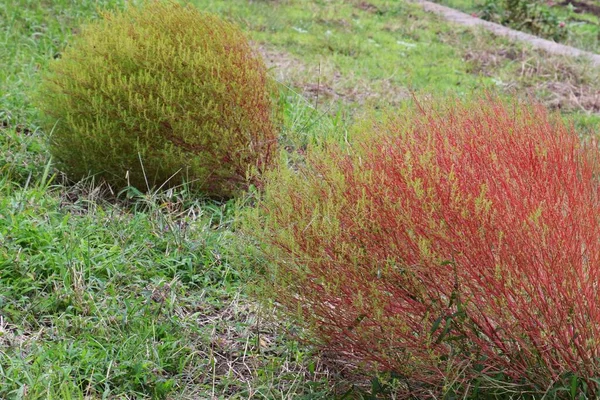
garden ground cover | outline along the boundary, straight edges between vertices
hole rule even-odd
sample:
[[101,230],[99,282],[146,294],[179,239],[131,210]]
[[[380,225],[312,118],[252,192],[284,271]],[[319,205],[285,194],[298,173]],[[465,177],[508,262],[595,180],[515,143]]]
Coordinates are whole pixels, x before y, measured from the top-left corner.
[[[117,194],[91,180],[72,185],[54,170],[46,149],[44,134],[37,126],[38,116],[29,99],[38,82],[39,71],[67,44],[82,22],[97,17],[98,7],[121,8],[126,1],[8,0],[0,4],[0,364],[0,398],[328,398],[346,393],[358,398],[362,390],[379,392],[379,384],[368,386],[354,372],[303,345],[293,336],[294,327],[274,320],[269,310],[259,310],[250,293],[262,262],[240,239],[235,227],[235,217],[243,202],[217,203],[191,196],[185,189],[145,194],[132,190]],[[565,114],[585,136],[597,125],[600,108],[598,73],[584,61],[549,56],[482,32],[451,25],[411,4],[398,1],[303,1],[299,0],[223,1],[194,0],[194,5],[238,23],[249,35],[265,57],[281,87],[280,103],[283,108],[282,143],[295,147],[327,135],[344,135],[350,122],[365,110],[399,105],[417,93],[467,95],[476,89],[495,88],[509,95],[532,96]]]

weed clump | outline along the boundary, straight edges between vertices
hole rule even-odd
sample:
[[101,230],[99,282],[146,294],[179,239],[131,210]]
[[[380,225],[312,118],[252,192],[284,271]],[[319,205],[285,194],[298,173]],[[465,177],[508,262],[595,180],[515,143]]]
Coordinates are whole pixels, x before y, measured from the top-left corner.
[[171,187],[185,182],[213,197],[228,197],[256,181],[258,176],[271,162],[277,137],[272,118],[270,83],[264,63],[238,28],[214,15],[201,12],[192,7],[154,1],[141,8],[129,7],[124,12],[104,13],[102,20],[85,26],[57,60],[51,63],[37,97],[39,105],[46,117],[45,126],[48,132],[52,131],[51,151],[62,169],[73,179],[84,178],[91,173],[118,187],[130,185],[142,190],[165,184]]
[[418,105],[402,113],[362,124],[355,132],[355,142],[348,147],[333,143],[309,150],[306,164],[280,168],[268,177],[265,192],[252,219],[253,232],[265,241],[264,250],[271,263],[266,289],[287,314],[298,317],[317,342],[349,362],[392,372],[404,382],[400,387],[415,395],[450,394],[493,387],[542,393],[556,388],[598,393],[595,378],[600,370],[600,293],[597,288],[600,277],[600,195],[598,187],[598,150],[581,144],[577,136],[556,117],[548,114],[542,107],[505,103],[491,96],[472,102],[459,102],[451,106]]

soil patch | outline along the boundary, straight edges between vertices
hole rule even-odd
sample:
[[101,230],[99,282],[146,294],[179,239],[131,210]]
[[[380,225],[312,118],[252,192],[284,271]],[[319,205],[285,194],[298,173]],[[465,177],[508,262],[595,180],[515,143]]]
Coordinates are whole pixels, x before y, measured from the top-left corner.
[[586,13],[595,15],[600,17],[600,6],[583,1],[573,0],[565,0],[558,5],[563,6],[567,6],[571,5],[575,7],[574,12],[582,14]]
[[382,12],[377,6],[373,4],[366,1],[360,1],[354,4],[356,5],[354,6],[361,10],[368,12],[377,14],[381,14]]

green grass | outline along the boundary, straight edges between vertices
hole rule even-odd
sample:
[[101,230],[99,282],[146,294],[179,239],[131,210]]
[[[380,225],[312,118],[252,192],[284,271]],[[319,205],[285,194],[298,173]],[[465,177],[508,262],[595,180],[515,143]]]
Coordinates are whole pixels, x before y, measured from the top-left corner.
[[[596,53],[600,52],[600,17],[581,7],[563,5],[561,1],[556,1],[554,5],[550,6],[543,4],[542,8],[556,17],[556,21],[565,23],[566,36],[559,42],[578,48]],[[440,0],[436,2],[464,11],[468,13],[482,14],[483,11],[490,2],[485,0]],[[584,0],[583,2],[595,7],[600,11],[600,2],[593,0]]]
[[314,88],[320,86],[322,95],[319,100],[326,104],[331,101],[344,102],[349,109],[397,105],[415,93],[453,93],[464,94],[483,89],[499,90],[511,95],[534,96],[551,107],[560,109],[587,132],[599,120],[595,115],[600,109],[600,102],[593,96],[600,88],[599,74],[583,60],[578,61],[535,51],[522,44],[515,44],[484,31],[467,29],[447,23],[440,18],[423,12],[418,6],[400,1],[379,0],[369,1],[259,1],[255,2],[196,0],[195,4],[204,9],[221,14],[241,25],[258,44],[282,51],[303,64],[293,63],[287,67],[294,70],[292,82],[302,92],[314,98]]
[[[304,399],[334,398],[355,384],[372,393],[380,390],[379,383],[364,387],[364,380],[352,380],[326,358],[298,342],[288,321],[274,321],[271,309],[260,310],[251,292],[262,262],[235,231],[235,219],[244,202],[216,203],[192,195],[183,188],[163,193],[114,193],[90,180],[68,185],[54,168],[46,147],[46,133],[37,129],[38,113],[28,100],[38,84],[38,72],[60,52],[81,23],[97,17],[97,7],[124,7],[125,0],[85,1],[4,0],[0,5],[0,383],[0,398],[14,399],[123,398],[211,398]],[[287,149],[299,149],[328,135],[345,136],[352,121],[371,109],[398,105],[415,94],[468,93],[485,88],[494,88],[517,95],[530,95],[562,110],[586,134],[598,123],[597,105],[590,96],[599,87],[598,74],[582,61],[551,58],[482,32],[452,26],[410,4],[393,0],[361,1],[245,0],[193,1],[198,7],[220,14],[240,24],[274,61],[274,73],[281,82],[280,104],[283,110],[282,143]],[[359,398],[358,389],[348,395]]]
[[[261,323],[255,306],[241,294],[241,284],[252,279],[246,272],[234,268],[230,259],[234,238],[231,229],[231,206],[189,200],[182,193],[140,197],[130,200],[128,208],[102,203],[93,187],[65,188],[53,185],[46,176],[29,187],[20,187],[4,179],[0,185],[0,305],[2,320],[0,328],[1,398],[101,398],[143,397],[164,398],[168,393],[191,391],[190,396],[210,394],[222,398],[246,398],[252,391],[272,399],[292,390],[296,394],[326,392],[327,384],[313,390],[309,380],[298,390],[294,372],[302,374],[303,351],[293,341],[281,342],[274,334],[276,327]],[[287,374],[282,370],[289,361],[299,365]],[[262,347],[259,336],[274,337]]]
[[[457,49],[440,41],[439,36],[453,35],[452,28],[446,24],[432,26],[431,19],[415,6],[399,2],[384,1],[372,2],[372,9],[363,9],[349,1],[284,1],[278,2],[262,1],[254,2],[194,1],[202,8],[222,14],[237,22],[250,32],[254,40],[282,49],[299,57],[307,64],[337,71],[342,78],[339,84],[342,94],[359,85],[368,86],[375,91],[380,90],[383,83],[410,90],[461,91],[465,92],[491,84],[491,79],[470,74]],[[250,20],[247,15],[257,16]],[[320,72],[316,68],[312,74]]]

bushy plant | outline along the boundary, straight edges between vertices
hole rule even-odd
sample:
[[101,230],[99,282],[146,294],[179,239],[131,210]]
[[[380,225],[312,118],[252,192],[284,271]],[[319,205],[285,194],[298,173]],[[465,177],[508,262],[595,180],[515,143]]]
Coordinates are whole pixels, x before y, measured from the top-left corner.
[[355,141],[350,147],[333,143],[308,151],[306,164],[283,167],[269,176],[264,195],[251,219],[252,232],[265,242],[263,248],[271,264],[265,289],[289,315],[297,316],[317,342],[350,362],[389,371],[405,380],[404,390],[421,395],[457,392],[496,382],[539,393],[561,386],[594,394],[600,369],[600,194],[598,188],[598,150],[581,144],[577,136],[556,116],[550,115],[540,106],[509,104],[491,96],[443,107],[421,104],[395,115],[364,123],[355,131]]
[[51,150],[63,170],[73,179],[83,178],[92,173],[118,187],[131,185],[143,190],[167,183],[171,186],[187,182],[212,196],[225,197],[234,194],[249,183],[255,182],[257,175],[269,165],[277,139],[272,117],[270,82],[264,62],[238,28],[214,15],[203,13],[191,6],[155,1],[141,7],[130,6],[124,12],[104,13],[102,20],[86,25],[44,75],[38,98],[39,105],[46,116],[46,130],[51,133]]

